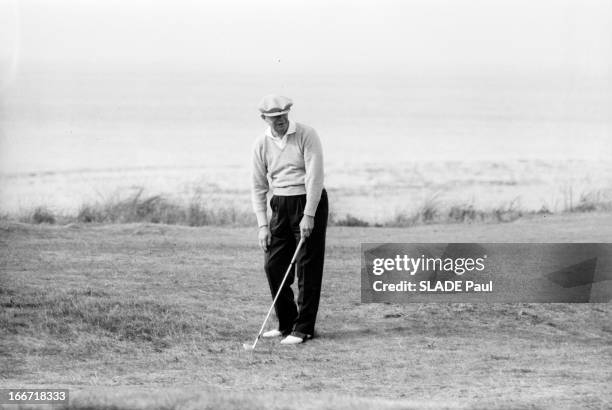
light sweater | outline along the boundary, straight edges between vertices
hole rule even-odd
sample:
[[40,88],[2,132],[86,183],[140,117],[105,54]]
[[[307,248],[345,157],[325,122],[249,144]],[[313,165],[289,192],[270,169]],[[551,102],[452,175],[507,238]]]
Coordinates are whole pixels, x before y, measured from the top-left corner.
[[321,142],[315,130],[308,126],[298,123],[291,122],[286,135],[275,141],[270,130],[256,139],[253,147],[252,180],[252,204],[260,227],[268,224],[267,217],[267,194],[271,186],[273,194],[279,196],[306,195],[305,215],[314,216],[322,193],[324,179],[323,158]]

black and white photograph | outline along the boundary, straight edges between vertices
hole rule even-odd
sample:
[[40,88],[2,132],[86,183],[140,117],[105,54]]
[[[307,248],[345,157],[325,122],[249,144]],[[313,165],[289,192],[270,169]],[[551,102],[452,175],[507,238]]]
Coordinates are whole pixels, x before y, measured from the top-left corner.
[[612,401],[612,0],[285,0],[107,0],[0,0],[0,408],[85,410],[310,409],[610,409]]

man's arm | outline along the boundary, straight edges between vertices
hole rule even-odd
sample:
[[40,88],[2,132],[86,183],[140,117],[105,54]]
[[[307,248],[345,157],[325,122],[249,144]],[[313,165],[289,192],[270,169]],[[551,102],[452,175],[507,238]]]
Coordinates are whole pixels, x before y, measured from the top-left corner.
[[314,227],[314,217],[320,200],[323,187],[323,180],[324,176],[322,147],[317,133],[311,128],[307,128],[304,133],[303,150],[305,169],[306,202],[304,210],[304,215],[300,223],[300,229],[302,237],[309,237]]
[[305,185],[307,198],[304,211],[304,215],[314,217],[323,190],[324,180],[323,152],[320,140],[315,130],[309,128],[304,134],[304,145],[303,149],[306,175],[305,176]]
[[263,155],[262,148],[259,139],[255,144],[253,149],[251,181],[252,205],[257,218],[258,227],[266,226],[268,225],[267,216],[267,206],[266,201],[269,188],[267,176],[267,169]]
[[262,250],[267,251],[271,241],[270,229],[268,225],[267,216],[267,194],[269,187],[267,177],[267,169],[261,145],[257,139],[253,149],[252,168],[252,205],[257,218],[258,228],[258,238],[259,244]]

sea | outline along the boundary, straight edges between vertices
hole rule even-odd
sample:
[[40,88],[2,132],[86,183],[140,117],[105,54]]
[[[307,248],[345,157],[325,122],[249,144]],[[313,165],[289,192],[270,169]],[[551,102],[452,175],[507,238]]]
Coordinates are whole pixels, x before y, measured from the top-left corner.
[[1,89],[0,110],[0,213],[19,215],[41,205],[57,213],[75,213],[82,205],[128,197],[137,192],[188,202],[196,196],[210,205],[250,210],[250,165],[253,140],[266,129],[256,110],[261,96],[271,93],[285,94],[295,101],[290,118],[316,128],[324,147],[325,185],[330,195],[330,208],[336,216],[350,215],[377,222],[399,213],[409,213],[433,201],[441,208],[466,204],[482,210],[513,205],[523,209],[561,211],[586,196],[612,199],[612,80],[565,72],[488,70],[457,73],[452,70],[397,72],[382,70],[365,74],[311,73],[260,73],[245,66],[222,72],[200,66],[101,66],[93,62],[79,66],[29,66],[18,71]]

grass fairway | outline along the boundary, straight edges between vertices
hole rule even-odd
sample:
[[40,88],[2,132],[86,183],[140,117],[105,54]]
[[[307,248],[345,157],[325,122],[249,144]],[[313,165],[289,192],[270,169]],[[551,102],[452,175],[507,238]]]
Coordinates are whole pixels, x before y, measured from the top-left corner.
[[510,224],[480,225],[435,225],[410,228],[330,228],[318,329],[320,337],[297,347],[282,347],[275,341],[261,341],[255,353],[244,352],[240,345],[253,339],[271,301],[262,267],[263,257],[256,244],[256,230],[240,228],[195,228],[146,224],[39,226],[3,222],[0,228],[0,381],[1,387],[63,387],[71,389],[71,409],[109,408],[176,409],[225,408],[605,408],[612,400],[612,329],[610,304],[360,304],[360,242],[609,242],[612,237],[612,214],[576,214],[520,220]]

